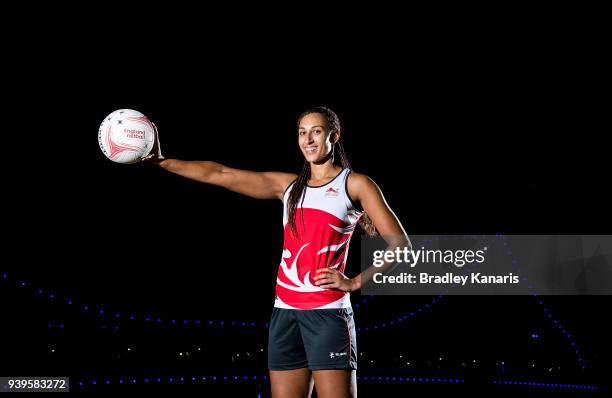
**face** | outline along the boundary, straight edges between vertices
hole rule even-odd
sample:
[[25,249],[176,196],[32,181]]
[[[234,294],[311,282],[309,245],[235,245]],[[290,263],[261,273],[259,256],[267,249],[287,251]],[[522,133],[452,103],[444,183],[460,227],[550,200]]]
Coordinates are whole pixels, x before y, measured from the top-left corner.
[[312,113],[305,116],[300,120],[298,128],[299,145],[302,152],[308,162],[317,162],[327,157],[330,153],[334,144],[338,139],[339,135],[338,131],[330,132],[325,116],[319,113]]

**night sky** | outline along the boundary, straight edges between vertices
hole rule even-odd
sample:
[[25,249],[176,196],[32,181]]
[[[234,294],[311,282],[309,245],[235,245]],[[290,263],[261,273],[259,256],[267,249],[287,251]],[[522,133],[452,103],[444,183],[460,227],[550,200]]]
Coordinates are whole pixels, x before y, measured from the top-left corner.
[[[144,112],[158,127],[165,157],[216,161],[235,168],[299,172],[303,159],[297,145],[296,116],[308,106],[323,104],[337,111],[342,123],[342,138],[353,168],[377,182],[408,234],[609,234],[607,149],[600,134],[603,105],[590,91],[590,76],[567,79],[569,69],[549,54],[530,53],[527,61],[494,51],[486,56],[469,50],[445,55],[426,53],[407,60],[394,57],[364,60],[358,57],[309,65],[299,56],[300,69],[288,58],[271,59],[248,46],[176,57],[172,52],[130,69],[115,57],[102,69],[96,59],[60,52],[51,59],[29,53],[14,70],[7,92],[12,99],[5,122],[3,211],[3,260],[0,298],[4,308],[1,376],[65,375],[86,383],[94,378],[157,375],[165,377],[198,374],[266,374],[266,328],[274,298],[274,284],[282,246],[282,206],[279,200],[261,201],[172,175],[150,164],[118,165],[107,160],[98,147],[97,129],[104,117],[115,109],[130,108]],[[389,330],[359,334],[360,373],[379,375],[409,374],[464,378],[477,385],[498,376],[569,383],[606,385],[604,374],[609,373],[609,327],[601,322],[611,302],[604,297],[544,297],[545,305],[530,297],[446,297],[418,315]],[[430,304],[432,297],[374,297],[355,311],[357,326],[380,323]],[[359,234],[354,235],[348,267],[349,277],[359,272]],[[548,309],[572,336],[569,341],[545,315]],[[588,368],[580,368],[571,342],[577,344]],[[358,293],[351,295],[354,305],[365,299]]]

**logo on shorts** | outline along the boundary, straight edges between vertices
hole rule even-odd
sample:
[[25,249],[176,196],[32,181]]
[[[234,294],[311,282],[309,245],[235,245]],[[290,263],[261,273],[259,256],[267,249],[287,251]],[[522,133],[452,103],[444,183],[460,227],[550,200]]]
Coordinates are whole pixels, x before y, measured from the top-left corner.
[[337,188],[329,187],[325,192],[325,197],[337,197],[339,194],[339,189]]
[[345,356],[348,354],[346,352],[340,353],[338,353],[330,352],[330,359],[332,359],[336,357]]

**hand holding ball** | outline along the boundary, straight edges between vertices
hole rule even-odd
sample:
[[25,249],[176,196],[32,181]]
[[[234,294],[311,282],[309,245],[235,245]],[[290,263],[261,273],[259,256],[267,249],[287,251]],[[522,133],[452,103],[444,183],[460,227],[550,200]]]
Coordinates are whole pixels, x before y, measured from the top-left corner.
[[[99,128],[98,137],[100,147],[105,156],[114,162],[128,164],[139,162],[144,158],[153,155],[161,157],[157,140],[157,132],[153,123],[143,114],[137,111],[129,109],[121,109],[113,112],[106,117]],[[157,147],[156,154],[150,154],[155,146]]]

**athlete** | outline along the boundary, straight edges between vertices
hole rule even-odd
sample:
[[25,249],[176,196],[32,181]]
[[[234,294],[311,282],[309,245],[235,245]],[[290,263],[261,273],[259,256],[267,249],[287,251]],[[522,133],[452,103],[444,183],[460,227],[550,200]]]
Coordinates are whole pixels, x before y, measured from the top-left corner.
[[256,172],[231,168],[212,161],[187,161],[163,158],[157,136],[155,153],[144,158],[173,173],[202,182],[215,185],[258,199],[277,199],[283,202],[284,245],[276,282],[276,294],[269,327],[268,358],[272,397],[277,398],[310,397],[314,386],[319,398],[356,397],[357,342],[349,293],[359,289],[371,279],[371,273],[364,272],[350,279],[345,274],[350,240],[358,223],[368,235],[380,234],[387,242],[389,250],[407,244],[408,238],[399,221],[386,202],[378,186],[368,176],[353,171],[341,143],[340,121],[333,111],[325,107],[314,107],[299,115],[297,128],[298,144],[305,159],[300,175],[281,172]]

